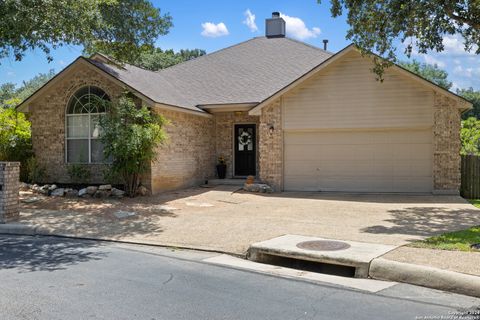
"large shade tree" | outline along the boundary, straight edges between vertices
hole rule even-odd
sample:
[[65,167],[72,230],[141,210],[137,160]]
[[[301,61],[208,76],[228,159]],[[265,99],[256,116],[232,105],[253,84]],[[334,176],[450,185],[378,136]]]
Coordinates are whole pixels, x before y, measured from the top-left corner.
[[435,64],[433,65],[425,63],[421,63],[415,60],[409,62],[404,61],[399,63],[400,66],[428,80],[448,90],[452,88],[452,82],[448,78],[448,73],[444,70],[439,67]]
[[[445,35],[459,35],[463,37],[465,51],[474,51],[476,55],[480,53],[480,1],[476,0],[330,0],[332,17],[339,17],[346,11],[346,19],[350,27],[347,33],[347,37],[365,52],[373,52],[392,61],[396,61],[396,44],[399,39],[405,46],[405,52],[409,57],[414,49],[423,54],[433,50],[439,52],[444,50],[443,39]],[[377,59],[377,67],[375,71],[380,74],[388,64]]]
[[131,59],[137,56],[146,49],[153,48],[154,43],[158,36],[166,34],[172,25],[171,16],[167,14],[162,15],[160,9],[154,7],[150,1],[143,0],[23,0],[1,0],[0,5],[0,58],[13,57],[17,60],[21,60],[27,51],[33,49],[40,49],[46,54],[47,58],[52,61],[51,50],[67,44],[72,45],[80,45],[90,51],[107,51],[120,61]]

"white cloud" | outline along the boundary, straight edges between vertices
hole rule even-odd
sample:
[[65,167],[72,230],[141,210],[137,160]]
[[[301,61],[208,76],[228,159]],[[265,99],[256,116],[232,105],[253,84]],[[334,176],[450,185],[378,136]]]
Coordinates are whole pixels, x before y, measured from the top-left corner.
[[470,66],[468,67],[462,67],[461,65],[457,65],[453,70],[453,74],[463,77],[468,78],[476,77],[480,76],[480,67],[475,68]]
[[245,17],[245,19],[242,23],[246,25],[250,30],[252,32],[257,32],[258,30],[258,28],[255,22],[255,15],[249,10],[251,9],[247,9],[244,13]]
[[453,83],[452,81],[452,86],[450,90],[454,92],[455,92],[459,89],[461,89],[459,85],[454,81]]
[[201,24],[203,30],[200,34],[206,37],[216,37],[225,36],[229,34],[229,32],[226,26],[223,22],[221,22],[217,24],[210,22],[206,22]]
[[64,60],[59,60],[58,63],[60,66],[64,66],[66,64]]
[[427,64],[434,65],[436,65],[441,68],[443,68],[447,65],[442,61],[430,55],[422,55],[424,60]]
[[316,38],[321,32],[320,28],[314,27],[310,29],[306,26],[304,21],[297,17],[293,17],[280,13],[281,17],[286,21],[286,30],[287,34],[291,36],[300,40],[305,40],[311,38]]

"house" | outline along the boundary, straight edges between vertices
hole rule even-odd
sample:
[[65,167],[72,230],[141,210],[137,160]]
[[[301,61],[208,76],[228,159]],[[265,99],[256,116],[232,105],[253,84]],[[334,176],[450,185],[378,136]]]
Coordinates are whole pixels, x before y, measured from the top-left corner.
[[29,114],[32,124],[33,147],[39,163],[46,168],[46,182],[69,183],[68,163],[85,163],[92,171],[91,183],[102,183],[104,163],[101,144],[94,123],[99,114],[107,112],[93,107],[88,100],[94,95],[114,100],[127,89],[155,112],[161,113],[172,122],[165,128],[170,140],[158,149],[158,161],[151,164],[149,174],[142,181],[154,193],[195,185],[215,177],[215,165],[219,156],[224,156],[227,166],[227,178],[253,175],[278,190],[369,192],[399,192],[458,193],[460,182],[460,114],[471,107],[471,103],[456,95],[397,66],[390,67],[385,73],[383,82],[377,81],[371,70],[373,63],[371,57],[361,55],[355,46],[351,45],[335,54],[285,37],[285,22],[276,13],[266,23],[266,37],[258,37],[155,73],[130,65],[118,65],[107,57],[97,54],[90,58],[80,57],[18,107]]

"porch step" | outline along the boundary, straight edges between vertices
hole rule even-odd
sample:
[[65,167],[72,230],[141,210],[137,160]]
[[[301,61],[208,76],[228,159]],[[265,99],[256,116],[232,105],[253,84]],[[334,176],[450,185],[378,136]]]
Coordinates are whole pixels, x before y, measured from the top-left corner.
[[246,180],[247,179],[210,179],[207,184],[210,185],[226,185],[243,186]]
[[396,248],[395,246],[387,245],[328,239],[295,235],[286,235],[261,242],[252,244],[248,251],[248,259],[253,261],[270,264],[293,267],[310,271],[315,270],[316,272],[340,275],[358,278],[367,278],[371,261],[376,258]]

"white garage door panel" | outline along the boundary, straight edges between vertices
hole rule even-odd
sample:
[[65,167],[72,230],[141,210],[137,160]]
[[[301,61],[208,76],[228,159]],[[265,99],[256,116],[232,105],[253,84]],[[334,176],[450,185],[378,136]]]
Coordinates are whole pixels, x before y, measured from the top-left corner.
[[432,192],[432,137],[431,130],[406,130],[404,131],[316,132],[285,132],[285,190],[326,191],[388,192]]

